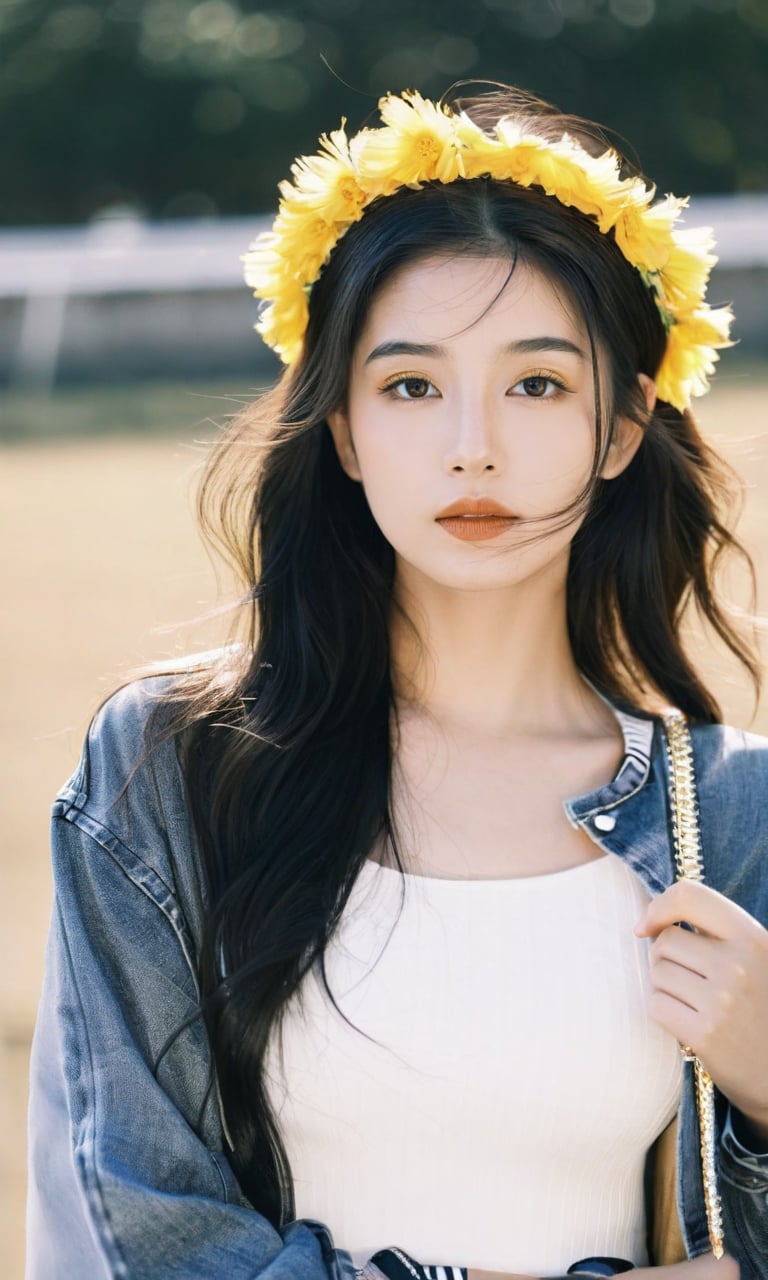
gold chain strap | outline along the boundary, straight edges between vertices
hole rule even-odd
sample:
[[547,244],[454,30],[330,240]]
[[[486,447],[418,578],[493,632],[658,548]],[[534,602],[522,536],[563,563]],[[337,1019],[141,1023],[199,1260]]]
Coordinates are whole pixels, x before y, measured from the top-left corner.
[[[699,830],[698,809],[691,736],[684,714],[676,709],[668,709],[663,714],[669,765],[669,785],[672,820],[672,830],[678,879],[705,880]],[[693,1062],[701,1151],[703,1185],[709,1237],[714,1256],[719,1259],[724,1254],[722,1211],[717,1179],[715,1107],[713,1081],[697,1056],[684,1046],[683,1055]]]

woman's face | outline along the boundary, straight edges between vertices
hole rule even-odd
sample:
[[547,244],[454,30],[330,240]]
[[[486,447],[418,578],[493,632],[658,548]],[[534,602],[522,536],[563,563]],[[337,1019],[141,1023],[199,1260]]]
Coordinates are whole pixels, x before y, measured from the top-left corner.
[[[509,278],[508,260],[432,256],[404,268],[384,285],[373,303],[352,361],[347,404],[328,417],[341,464],[350,477],[362,483],[373,517],[396,552],[398,573],[415,585],[421,575],[450,589],[507,588],[546,571],[565,578],[569,546],[582,516],[556,517],[583,491],[592,471],[595,435],[595,403],[590,345],[583,323],[545,275],[520,263]],[[624,468],[639,441],[639,429],[623,423],[600,471],[607,479]]]

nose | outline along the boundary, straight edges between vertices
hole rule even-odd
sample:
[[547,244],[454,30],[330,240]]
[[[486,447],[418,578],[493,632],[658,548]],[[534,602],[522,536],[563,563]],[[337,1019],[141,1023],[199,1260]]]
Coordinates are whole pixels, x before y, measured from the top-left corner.
[[456,473],[466,473],[475,475],[498,470],[500,462],[490,415],[486,407],[477,400],[472,403],[467,403],[458,414],[452,425],[452,433],[445,455],[446,470]]

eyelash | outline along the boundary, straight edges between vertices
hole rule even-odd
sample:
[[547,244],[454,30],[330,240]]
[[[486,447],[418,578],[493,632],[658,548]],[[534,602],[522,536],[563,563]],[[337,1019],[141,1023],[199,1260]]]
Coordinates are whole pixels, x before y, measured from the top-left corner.
[[[548,395],[542,396],[524,396],[520,398],[550,400],[558,399],[561,394],[570,394],[569,389],[561,377],[546,368],[529,372],[524,377],[517,380],[512,390],[528,381],[536,380],[550,383],[556,390]],[[506,394],[511,394],[511,391]]]
[[397,388],[403,386],[410,381],[423,382],[433,389],[434,385],[425,375],[414,372],[408,372],[396,375],[384,383],[380,389],[380,393],[384,395],[392,393],[390,398],[402,400],[412,400],[435,398],[431,396],[412,397],[406,396],[399,396],[394,394]]
[[[557,399],[562,394],[570,394],[569,389],[559,376],[548,370],[543,369],[532,371],[516,381],[506,395],[511,395],[513,390],[524,383],[533,380],[546,381],[556,388],[555,392],[541,396],[527,396],[521,393],[520,398],[535,400],[550,400]],[[423,374],[407,372],[396,375],[384,383],[380,389],[380,393],[384,395],[395,393],[397,388],[402,387],[409,381],[425,383],[428,387],[436,389],[434,383]],[[410,396],[391,394],[390,398],[406,401],[437,398],[429,395],[419,396]]]

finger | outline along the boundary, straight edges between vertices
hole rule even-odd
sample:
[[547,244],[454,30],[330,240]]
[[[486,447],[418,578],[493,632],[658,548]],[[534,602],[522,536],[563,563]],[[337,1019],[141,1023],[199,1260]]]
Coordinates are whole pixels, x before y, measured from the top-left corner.
[[653,990],[648,997],[648,1009],[650,1017],[661,1027],[668,1032],[682,1045],[686,1045],[696,1052],[701,1032],[701,1017],[699,1013],[683,1002],[664,992]]
[[672,926],[664,929],[653,940],[649,949],[649,961],[652,966],[663,960],[668,960],[702,976],[711,978],[713,971],[720,963],[724,947],[728,946],[721,940]]
[[661,960],[651,968],[651,979],[655,993],[662,993],[682,1003],[696,1013],[700,1013],[707,997],[708,981],[700,975],[671,961]]
[[[705,1280],[739,1280],[740,1270],[738,1263],[728,1254],[717,1261],[711,1253],[707,1253],[687,1262],[676,1264],[670,1268],[670,1276],[677,1278],[679,1272],[680,1280]],[[659,1268],[656,1274],[662,1277],[666,1274],[666,1268]]]
[[727,1255],[722,1260],[716,1261],[712,1253],[707,1253],[694,1259],[679,1263],[655,1267],[634,1269],[633,1276],[643,1280],[739,1280],[739,1268]]
[[699,882],[687,880],[680,880],[652,900],[635,930],[637,936],[656,936],[664,929],[676,923],[683,921],[709,936],[724,939],[728,938],[750,923],[756,928],[761,927],[747,912],[710,887]]

